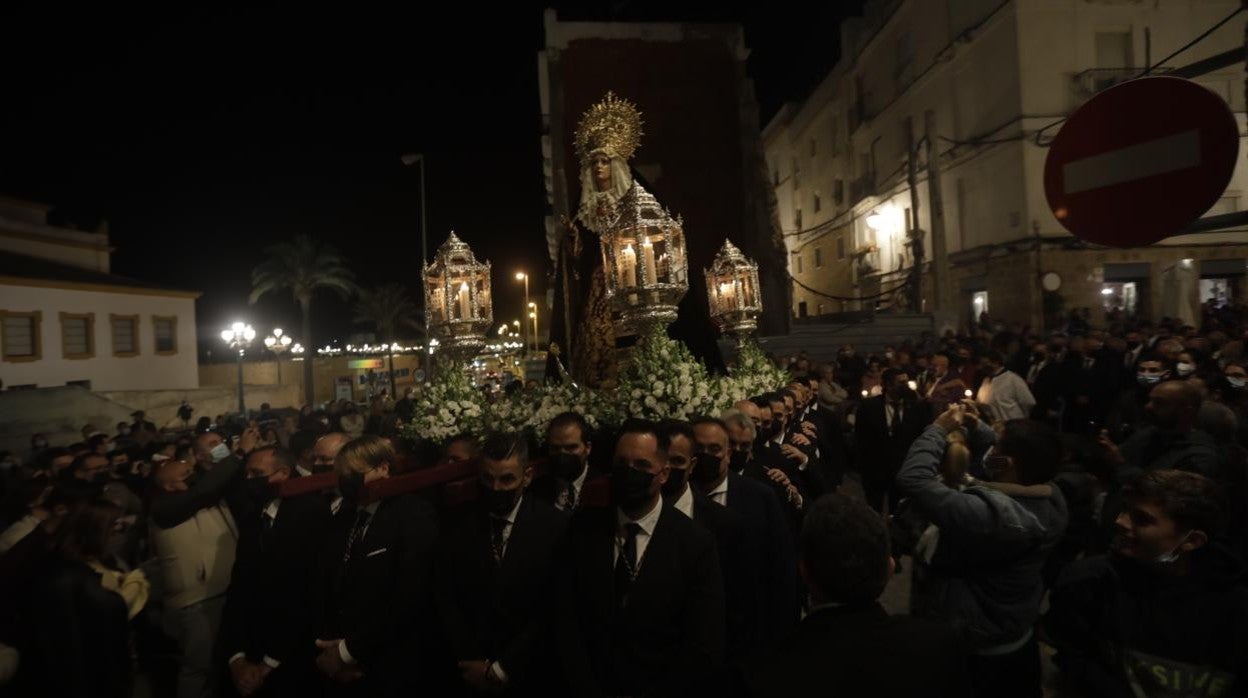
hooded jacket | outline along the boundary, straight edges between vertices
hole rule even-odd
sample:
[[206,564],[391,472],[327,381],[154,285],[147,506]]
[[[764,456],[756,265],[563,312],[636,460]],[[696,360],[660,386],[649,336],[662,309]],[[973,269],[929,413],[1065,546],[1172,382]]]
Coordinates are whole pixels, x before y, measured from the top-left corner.
[[1075,561],[1063,571],[1054,587],[1044,625],[1057,651],[1055,661],[1066,679],[1093,696],[1248,696],[1248,597],[1244,564],[1216,542],[1192,553],[1190,573],[1178,576],[1163,573],[1151,563],[1144,563],[1110,554]]
[[[947,429],[933,423],[915,441],[896,479],[897,488],[915,509],[939,528],[939,543],[919,586],[917,612],[941,618],[953,624],[975,652],[989,650],[1027,639],[1035,623],[1044,589],[1041,572],[1047,555],[1061,537],[1067,523],[1067,506],[1059,488],[1051,484],[1028,486],[990,483],[974,485],[960,491],[948,487],[937,478],[937,470],[946,446]],[[995,434],[981,421],[972,437],[978,447],[995,441]]]

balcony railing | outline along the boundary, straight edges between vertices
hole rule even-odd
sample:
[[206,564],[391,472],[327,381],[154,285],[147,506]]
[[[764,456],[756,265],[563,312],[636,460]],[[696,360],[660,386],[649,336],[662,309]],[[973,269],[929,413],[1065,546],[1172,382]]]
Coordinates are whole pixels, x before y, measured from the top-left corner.
[[[1139,77],[1145,69],[1136,67],[1137,68],[1097,68],[1085,70],[1072,76],[1072,87],[1081,98],[1086,98],[1103,90],[1118,84]],[[1173,69],[1172,67],[1154,67],[1149,74],[1163,74]]]

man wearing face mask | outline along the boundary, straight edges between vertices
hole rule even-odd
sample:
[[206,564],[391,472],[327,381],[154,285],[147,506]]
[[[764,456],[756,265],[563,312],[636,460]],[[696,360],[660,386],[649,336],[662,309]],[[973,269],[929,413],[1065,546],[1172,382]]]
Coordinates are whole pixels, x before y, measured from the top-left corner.
[[320,437],[316,440],[312,453],[312,474],[320,474],[334,471],[336,459],[342,448],[351,440],[349,436],[340,432],[331,432]]
[[613,507],[578,510],[570,527],[570,553],[560,586],[560,604],[556,636],[570,695],[641,696],[695,695],[704,690],[723,660],[725,640],[725,599],[715,540],[709,532],[662,500],[661,490],[669,475],[667,437],[652,421],[628,420],[623,426],[614,452],[610,488]]
[[993,350],[984,355],[983,360],[986,374],[976,396],[976,402],[985,407],[987,413],[985,417],[995,421],[1008,421],[1018,419],[1026,419],[1036,404],[1035,398],[1024,380],[1017,374],[1005,368],[1005,359],[1000,352]]
[[[195,454],[198,467],[203,471],[209,471],[218,463],[233,455],[234,451],[223,434],[215,431],[209,431],[197,435],[195,441]],[[257,429],[253,447],[259,440],[259,434]],[[240,449],[245,456],[246,449]]]
[[532,492],[534,496],[550,503],[558,510],[570,512],[577,510],[581,503],[581,493],[586,482],[603,474],[589,467],[589,460],[592,450],[589,427],[583,416],[575,412],[565,412],[553,418],[546,430],[547,456],[547,472],[533,481]]
[[150,505],[152,547],[156,557],[160,582],[156,585],[163,593],[165,631],[179,644],[180,655],[177,698],[203,698],[215,694],[216,679],[221,673],[213,658],[224,601],[236,552],[237,526],[224,498],[241,483],[242,462],[228,455],[202,476],[184,454],[179,459],[165,461],[155,475],[157,492]]
[[729,426],[719,419],[701,418],[694,421],[694,456],[690,476],[692,484],[712,501],[728,508],[744,522],[745,528],[740,547],[740,556],[748,562],[748,576],[741,581],[742,593],[746,598],[757,598],[761,605],[753,616],[757,623],[747,633],[753,646],[766,645],[787,633],[797,621],[800,606],[792,532],[779,499],[770,486],[731,471],[732,451],[730,447]]
[[309,640],[313,633],[303,594],[293,590],[303,590],[313,574],[320,544],[331,518],[326,499],[315,492],[279,499],[277,486],[291,477],[296,463],[291,453],[274,445],[253,450],[246,459],[246,479],[232,509],[239,526],[239,539],[222,617],[221,637],[232,684],[240,696],[293,696],[314,687],[314,648]]
[[427,679],[429,668],[423,665],[434,638],[430,630],[432,614],[430,589],[433,548],[438,526],[434,509],[424,498],[411,493],[379,500],[371,499],[368,486],[387,480],[398,455],[390,443],[379,436],[364,436],[348,443],[339,451],[335,464],[339,479],[340,505],[322,542],[318,577],[313,584],[313,625],[316,629],[317,668],[321,686],[329,696],[398,695],[418,690]]
[[896,512],[896,496],[892,493],[894,480],[911,445],[931,420],[930,404],[919,400],[909,385],[909,375],[891,368],[882,375],[884,394],[862,401],[855,424],[855,462],[869,505],[882,513],[887,499],[890,512]]
[[1167,381],[1158,385],[1150,391],[1144,409],[1147,416],[1148,425],[1135,431],[1120,447],[1116,448],[1106,439],[1102,439],[1102,445],[1109,450],[1111,459],[1119,466],[1118,476],[1119,482],[1127,482],[1142,470],[1175,469],[1196,472],[1214,479],[1221,477],[1222,454],[1213,438],[1197,428],[1197,416],[1201,401],[1197,388],[1185,381]]
[[991,482],[976,482],[961,491],[947,486],[937,476],[952,430],[967,428],[969,445],[978,449],[992,444],[997,435],[969,408],[956,404],[929,425],[914,443],[895,481],[900,496],[908,498],[911,506],[939,530],[933,553],[917,577],[912,613],[949,621],[971,647],[971,672],[974,695],[1036,697],[1041,695],[1040,651],[1033,630],[1045,589],[1041,573],[1050,550],[1057,544],[1067,524],[1067,507],[1060,489],[1052,483],[1061,458],[1061,445],[1053,428],[1031,420],[1009,421],[987,464]]
[[477,503],[445,527],[447,532],[438,545],[435,585],[437,605],[462,684],[477,694],[542,695],[553,691],[550,652],[556,561],[563,558],[568,516],[526,492],[534,476],[524,435],[502,432],[488,437],[481,446]]
[[1126,506],[1115,522],[1116,537],[1110,554],[1086,558],[1068,565],[1054,585],[1044,625],[1058,653],[1054,659],[1064,678],[1085,695],[1118,696],[1231,695],[1241,691],[1248,678],[1248,593],[1243,586],[1244,565],[1222,545],[1221,534],[1226,523],[1225,498],[1213,482],[1199,474],[1170,470],[1153,470],[1141,475],[1124,488]]

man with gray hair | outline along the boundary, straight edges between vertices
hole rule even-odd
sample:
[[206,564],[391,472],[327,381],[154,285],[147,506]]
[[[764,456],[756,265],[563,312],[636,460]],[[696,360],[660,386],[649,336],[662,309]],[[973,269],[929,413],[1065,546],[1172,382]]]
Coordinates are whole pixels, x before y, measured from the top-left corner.
[[800,525],[801,512],[804,506],[804,497],[800,485],[796,482],[800,475],[797,470],[787,463],[778,464],[765,462],[755,458],[753,446],[756,433],[753,421],[744,413],[734,408],[722,412],[721,419],[726,426],[729,438],[729,467],[732,472],[758,481],[774,490],[785,512],[786,517],[795,527]]

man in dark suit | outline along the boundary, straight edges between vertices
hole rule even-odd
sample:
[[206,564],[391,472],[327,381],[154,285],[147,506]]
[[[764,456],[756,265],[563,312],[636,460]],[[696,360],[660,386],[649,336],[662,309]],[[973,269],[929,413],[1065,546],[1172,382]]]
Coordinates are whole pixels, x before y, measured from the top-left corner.
[[743,597],[759,604],[752,614],[754,625],[746,632],[752,647],[766,646],[790,630],[797,621],[800,607],[792,536],[777,497],[767,485],[731,471],[728,428],[720,419],[702,418],[694,421],[694,459],[691,477],[696,487],[713,501],[726,507],[741,517],[746,527],[739,552],[745,562],[747,576],[740,581]]
[[602,474],[589,467],[592,446],[589,427],[583,416],[575,412],[565,412],[556,416],[547,427],[546,438],[548,460],[547,472],[535,479],[530,489],[532,495],[551,504],[558,510],[571,512],[580,507],[582,490],[586,481]]
[[709,532],[661,500],[661,489],[668,476],[666,437],[653,422],[630,420],[624,424],[614,454],[611,476],[612,507],[577,511],[571,526],[569,563],[562,574],[557,639],[572,696],[680,696],[696,694],[722,662],[725,642],[724,593],[715,540]]
[[342,499],[324,542],[321,570],[314,605],[319,652],[316,663],[328,695],[343,696],[406,695],[421,684],[428,671],[421,665],[431,638],[431,566],[438,524],[433,509],[423,498],[409,494],[376,501],[360,500],[366,486],[388,478],[397,455],[388,440],[366,435],[344,445],[335,459]]
[[525,492],[534,477],[524,437],[512,432],[490,436],[481,447],[477,502],[447,528],[447,534],[440,543],[435,574],[435,590],[438,609],[463,686],[475,694],[503,692],[508,695],[548,695],[551,691],[550,622],[553,615],[554,569],[565,541],[567,516]]
[[687,421],[669,420],[660,425],[669,443],[668,452],[669,476],[662,489],[665,502],[712,533],[716,540],[724,584],[726,603],[727,656],[730,663],[744,656],[753,639],[750,634],[757,623],[758,599],[743,593],[742,581],[748,578],[752,562],[742,555],[741,543],[745,534],[745,521],[735,512],[712,501],[704,494],[689,485],[689,476],[693,458],[694,434],[692,425]]
[[783,697],[827,695],[833,686],[838,694],[857,696],[969,696],[964,645],[950,626],[907,616],[890,617],[877,601],[893,571],[887,528],[880,516],[863,504],[842,495],[830,494],[820,499],[806,516],[801,537],[801,574],[815,605],[793,634],[743,669],[745,693],[760,697]]
[[908,386],[910,379],[907,374],[896,369],[886,369],[882,376],[882,394],[863,401],[858,411],[855,424],[855,465],[861,477],[868,504],[882,512],[887,499],[889,511],[896,511],[896,500],[892,493],[892,483],[912,443],[931,421],[930,406],[916,399],[915,391]]
[[308,623],[306,591],[330,517],[327,501],[317,492],[284,499],[276,497],[275,486],[291,477],[296,464],[292,454],[276,445],[255,449],[247,456],[245,490],[234,512],[239,529],[239,540],[223,613],[221,635],[234,689],[242,696],[293,696],[305,692],[314,678],[314,648],[310,640],[314,630]]

